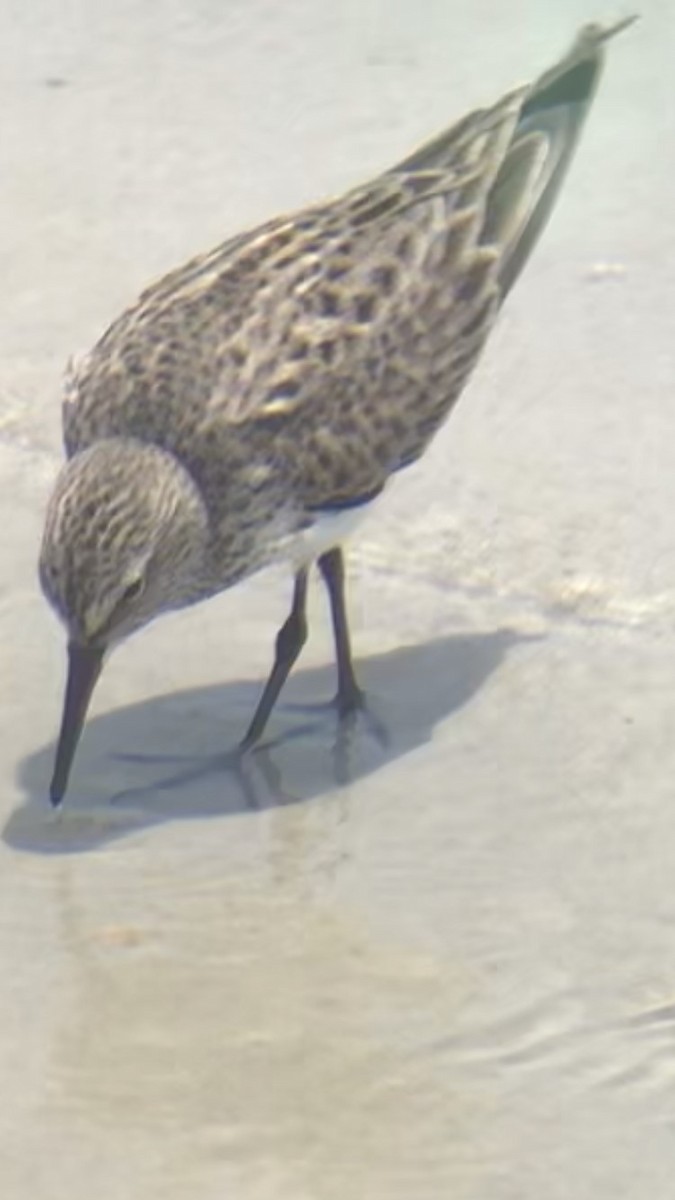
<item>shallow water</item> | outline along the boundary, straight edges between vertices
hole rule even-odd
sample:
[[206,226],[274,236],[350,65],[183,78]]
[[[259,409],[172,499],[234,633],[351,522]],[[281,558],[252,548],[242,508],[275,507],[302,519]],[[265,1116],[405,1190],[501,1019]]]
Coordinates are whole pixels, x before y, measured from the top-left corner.
[[0,1043],[2,1195],[20,1200],[157,1199],[384,1200],[612,1200],[671,1197],[675,1150],[675,939],[673,777],[672,353],[670,181],[672,17],[656,0],[615,47],[566,193],[460,409],[423,464],[400,480],[355,539],[351,568],[355,645],[383,741],[365,726],[341,742],[331,711],[330,639],[322,596],[312,597],[312,639],[270,728],[270,745],[239,772],[228,759],[258,696],[290,585],[272,572],[199,609],[162,621],[112,657],[98,690],[63,812],[54,816],[45,801],[63,673],[63,638],[37,591],[34,566],[45,498],[57,466],[59,373],[69,353],[88,342],[149,277],[246,223],[349,183],[382,166],[453,116],[545,66],[589,13],[581,3],[462,6],[352,3],[321,10],[312,4],[143,5],[137,0],[100,10],[40,2],[0,16],[0,48],[11,119],[1,136],[6,182],[0,202],[6,238],[0,443],[2,840],[0,844]]

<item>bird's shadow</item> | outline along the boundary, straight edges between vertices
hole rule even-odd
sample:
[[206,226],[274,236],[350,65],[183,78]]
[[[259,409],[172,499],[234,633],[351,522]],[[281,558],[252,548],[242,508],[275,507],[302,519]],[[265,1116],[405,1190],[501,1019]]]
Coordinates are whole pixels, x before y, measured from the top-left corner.
[[333,711],[319,701],[331,693],[332,674],[327,668],[298,670],[271,719],[267,743],[242,759],[227,753],[227,746],[236,744],[259,695],[260,683],[238,681],[156,697],[92,718],[87,725],[63,811],[51,816],[46,798],[54,745],[44,746],[20,762],[17,776],[27,802],[12,813],[3,830],[3,839],[14,848],[36,853],[61,854],[88,850],[148,826],[167,821],[229,815],[314,799],[342,784],[358,780],[431,740],[435,725],[469,702],[517,643],[533,640],[530,636],[505,629],[490,632],[450,635],[362,659],[359,674],[368,694],[372,716],[341,732]]

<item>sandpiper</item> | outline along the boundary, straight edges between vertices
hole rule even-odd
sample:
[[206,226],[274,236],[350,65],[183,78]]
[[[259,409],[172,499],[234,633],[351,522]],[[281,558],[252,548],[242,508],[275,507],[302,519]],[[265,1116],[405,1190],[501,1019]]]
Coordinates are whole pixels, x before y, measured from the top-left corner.
[[279,558],[290,561],[295,575],[291,612],[277,635],[274,665],[241,747],[256,744],[305,639],[308,571],[316,560],[329,594],[336,647],[338,713],[345,718],[363,703],[352,663],[344,590],[343,539],[393,474],[417,460],[453,408],[494,323],[499,308],[523,267],[557,197],[598,82],[606,41],[634,18],[607,28],[586,26],[562,60],[529,86],[512,91],[491,107],[473,112],[382,176],[344,195],[236,236],[157,281],[112,325],[90,353],[67,373],[63,410],[66,461],[48,505],[39,569],[42,588],[67,628],[69,662],[62,721],[50,794],[54,806],[62,799],[91,695],[108,650],[159,614],[210,597]]

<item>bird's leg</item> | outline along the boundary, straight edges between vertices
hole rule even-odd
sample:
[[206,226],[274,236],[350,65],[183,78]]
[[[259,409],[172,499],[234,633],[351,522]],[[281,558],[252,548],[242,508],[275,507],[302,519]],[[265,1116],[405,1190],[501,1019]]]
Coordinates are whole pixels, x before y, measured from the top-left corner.
[[336,546],[319,557],[318,564],[329,594],[335,644],[338,684],[336,702],[340,717],[345,717],[364,707],[365,697],[357,682],[352,661],[350,640],[345,599],[344,560],[342,550]]
[[307,634],[306,607],[308,569],[304,568],[296,573],[292,606],[288,617],[277,634],[274,664],[255,713],[241,745],[241,749],[247,749],[256,743],[261,737],[280,692],[306,640]]
[[363,714],[371,733],[380,746],[385,749],[389,746],[389,734],[383,723],[369,710],[365,694],[358,685],[352,660],[345,599],[344,558],[341,549],[336,547],[327,552],[319,558],[318,563],[329,594],[335,642],[338,682],[336,701],[340,722],[340,728],[335,748],[335,769],[336,781],[341,784],[349,782],[352,777],[351,760],[351,743],[354,726],[352,718],[359,712]]

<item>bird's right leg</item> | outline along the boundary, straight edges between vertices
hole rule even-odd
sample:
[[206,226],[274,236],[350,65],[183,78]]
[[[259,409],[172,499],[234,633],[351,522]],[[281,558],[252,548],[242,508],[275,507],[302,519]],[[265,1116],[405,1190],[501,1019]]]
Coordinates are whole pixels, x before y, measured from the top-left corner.
[[308,573],[307,568],[302,568],[295,576],[293,599],[290,614],[277,634],[274,663],[260,700],[248,729],[241,743],[241,749],[246,750],[255,744],[262,735],[280,692],[307,638],[306,602]]

